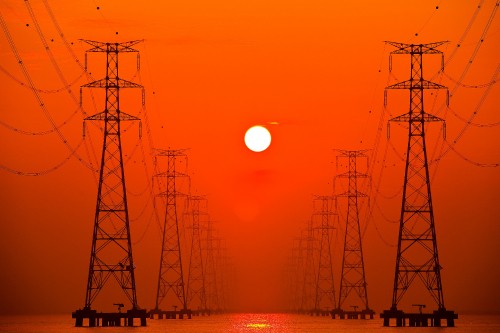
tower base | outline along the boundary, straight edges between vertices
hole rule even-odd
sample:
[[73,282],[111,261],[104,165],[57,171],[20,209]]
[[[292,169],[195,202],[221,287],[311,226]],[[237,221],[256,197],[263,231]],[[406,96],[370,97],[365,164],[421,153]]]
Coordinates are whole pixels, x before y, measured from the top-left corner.
[[383,318],[383,326],[391,326],[391,319],[395,319],[396,327],[442,327],[442,320],[445,320],[446,326],[449,327],[455,327],[454,320],[458,319],[458,315],[454,311],[440,310],[433,311],[432,313],[405,313],[404,311],[395,309],[385,310],[380,314],[380,318]]
[[148,313],[150,319],[155,319],[155,315],[157,320],[158,319],[185,319],[183,318],[191,319],[193,315],[192,311],[188,309],[184,310],[175,310],[167,311],[159,309],[153,309],[155,310],[150,310]]
[[96,327],[100,326],[105,327],[128,326],[130,327],[134,326],[134,319],[140,319],[140,326],[146,326],[146,321],[147,315],[146,310],[138,309],[132,309],[125,312],[107,312],[109,313],[99,312],[99,314],[96,310],[86,309],[79,309],[72,313],[72,318],[74,318],[76,327],[84,327],[84,319],[88,319],[88,327]]
[[345,311],[341,309],[336,309],[331,312],[332,318],[332,319],[336,319],[337,315],[339,319],[374,319],[375,311],[371,310],[372,309],[367,309],[359,311],[357,310],[349,311]]

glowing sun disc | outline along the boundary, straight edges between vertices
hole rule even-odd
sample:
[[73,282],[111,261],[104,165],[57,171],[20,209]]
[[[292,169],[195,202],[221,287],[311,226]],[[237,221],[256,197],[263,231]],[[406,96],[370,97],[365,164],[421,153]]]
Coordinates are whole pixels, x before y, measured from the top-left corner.
[[261,152],[268,148],[271,142],[271,135],[269,131],[265,127],[261,126],[253,126],[246,131],[244,139],[246,146],[251,150],[255,152]]

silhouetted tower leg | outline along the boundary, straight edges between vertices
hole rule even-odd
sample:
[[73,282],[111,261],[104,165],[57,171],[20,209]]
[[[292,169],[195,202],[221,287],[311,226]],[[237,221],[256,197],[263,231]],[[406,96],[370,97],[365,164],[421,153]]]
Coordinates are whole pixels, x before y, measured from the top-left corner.
[[[119,78],[118,71],[118,58],[120,53],[127,52],[139,52],[131,47],[141,41],[134,41],[122,43],[105,43],[87,40],[82,40],[93,47],[86,52],[98,52],[105,53],[107,62],[106,77],[82,86],[88,88],[104,88],[106,96],[105,108],[102,112],[85,119],[104,121],[104,136],[95,217],[84,311],[92,311],[91,306],[111,276],[115,279],[132,305],[132,311],[139,310],[137,301],[131,240],[126,192],[121,140],[121,122],[139,119],[121,111],[119,93],[121,88],[144,88],[140,85]],[[84,313],[78,311],[73,315],[77,317],[77,326],[82,326],[82,321],[78,322],[79,318],[90,318],[89,326],[94,326],[96,322]],[[141,324],[145,325],[145,310],[143,315],[132,315],[132,318],[141,318]]]
[[[348,191],[337,196],[342,197],[346,197],[348,201],[342,268],[339,295],[338,310],[341,319],[345,319],[345,312],[348,307],[352,307],[355,309],[349,313],[349,317],[354,318],[360,318],[365,319],[368,315],[372,320],[374,311],[369,308],[368,301],[367,287],[365,274],[361,235],[359,218],[358,199],[367,195],[358,191],[358,179],[368,178],[367,174],[359,171],[357,160],[362,158],[368,161],[364,151],[354,151],[340,150],[336,160],[343,158],[348,160],[348,172],[337,175],[337,178],[348,178]],[[357,310],[360,307],[361,311]]]
[[[189,196],[188,201],[192,223],[192,231],[189,268],[188,274],[187,291],[187,296],[189,307],[192,309],[196,309],[203,313],[207,312],[205,273],[203,262],[203,255],[201,241],[200,215],[207,217],[206,204],[207,198],[200,196]],[[196,303],[196,307],[192,306]]]
[[408,89],[410,93],[410,109],[408,113],[395,117],[389,121],[408,123],[409,130],[402,203],[392,303],[391,309],[384,312],[384,325],[389,326],[389,318],[396,318],[398,327],[404,325],[404,313],[397,307],[405,294],[410,288],[416,277],[420,279],[428,293],[438,306],[430,326],[440,326],[440,321],[443,317],[448,320],[448,326],[453,326],[453,319],[457,316],[451,311],[446,311],[445,307],[440,273],[441,269],[438,254],[427,155],[425,137],[425,123],[439,121],[445,123],[442,119],[424,111],[424,89],[446,89],[446,87],[424,79],[422,59],[424,54],[443,54],[436,48],[447,42],[441,42],[415,45],[391,42],[386,42],[397,48],[391,54],[409,54],[411,58],[411,73],[410,80],[401,82],[387,87],[386,89]]
[[333,268],[331,249],[331,244],[330,235],[333,228],[332,217],[334,214],[332,210],[332,203],[334,198],[329,196],[318,196],[314,199],[319,202],[320,208],[312,214],[319,217],[321,221],[321,224],[318,228],[320,232],[318,269],[316,279],[316,286],[314,308],[314,312],[318,314],[328,312],[334,309],[336,304],[336,298],[334,285]]
[[174,306],[181,309],[181,315],[188,310],[184,284],[183,265],[179,232],[179,223],[177,209],[177,201],[178,197],[186,195],[177,191],[176,186],[176,178],[181,177],[187,177],[187,175],[176,171],[176,162],[177,158],[188,159],[185,150],[172,150],[157,150],[157,156],[163,156],[167,157],[167,171],[155,176],[166,177],[166,191],[160,194],[166,198],[166,208],[163,229],[162,244],[155,310],[160,311],[160,306],[164,300],[168,299],[169,303],[168,306]]

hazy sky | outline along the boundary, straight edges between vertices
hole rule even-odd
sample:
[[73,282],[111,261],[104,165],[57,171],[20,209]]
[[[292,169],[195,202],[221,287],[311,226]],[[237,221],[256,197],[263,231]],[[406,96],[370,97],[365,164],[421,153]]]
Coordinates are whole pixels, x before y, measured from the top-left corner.
[[[0,36],[1,91],[0,106],[0,200],[2,213],[0,223],[0,313],[67,312],[83,307],[97,189],[96,176],[85,164],[99,165],[103,133],[96,124],[87,124],[84,142],[82,137],[84,116],[79,108],[79,86],[89,82],[81,67],[87,47],[79,38],[108,42],[145,39],[138,47],[142,69],[137,73],[134,55],[120,55],[120,74],[146,87],[146,111],[142,110],[140,91],[123,91],[121,109],[142,119],[143,137],[139,141],[137,124],[124,126],[123,147],[130,212],[139,306],[154,307],[160,241],[158,224],[152,221],[148,187],[153,172],[151,148],[188,148],[192,193],[208,195],[210,214],[225,241],[239,279],[233,294],[238,310],[273,310],[282,307],[282,273],[293,242],[311,215],[314,194],[331,195],[336,170],[334,149],[372,149],[373,187],[380,182],[379,194],[372,190],[373,219],[363,218],[365,260],[371,307],[379,312],[391,304],[398,224],[392,223],[400,213],[407,129],[392,125],[390,142],[386,137],[386,120],[409,110],[408,91],[389,91],[388,108],[384,109],[384,86],[409,78],[409,56],[394,56],[392,74],[388,70],[390,47],[382,42],[386,40],[408,43],[424,43],[449,40],[442,48],[446,64],[445,74],[439,73],[440,56],[424,57],[424,76],[450,88],[450,107],[446,109],[444,92],[427,93],[424,110],[446,119],[446,141],[456,148],[431,165],[432,191],[446,307],[461,312],[500,312],[500,271],[498,265],[500,226],[500,168],[483,166],[500,162],[499,126],[483,126],[500,122],[498,84],[490,84],[497,78],[500,55],[500,22],[497,14],[489,25],[497,1],[326,1],[322,0],[268,1],[150,1],[25,1],[1,0],[0,9],[5,25]],[[254,154],[244,146],[243,135],[252,125],[265,125],[273,135],[270,149]],[[438,124],[431,124],[428,131],[428,155],[433,160],[448,150]],[[83,91],[83,109],[87,116],[104,110],[103,91],[89,92]],[[103,77],[105,57],[93,54],[88,57],[89,71],[95,79]],[[13,44],[37,91],[30,89],[14,51]],[[32,135],[51,130],[53,121],[61,134]],[[335,243],[335,266],[339,266],[340,243]],[[41,176],[21,175],[48,170]],[[12,45],[6,37],[6,28],[12,38]],[[78,149],[70,159],[70,148]]]

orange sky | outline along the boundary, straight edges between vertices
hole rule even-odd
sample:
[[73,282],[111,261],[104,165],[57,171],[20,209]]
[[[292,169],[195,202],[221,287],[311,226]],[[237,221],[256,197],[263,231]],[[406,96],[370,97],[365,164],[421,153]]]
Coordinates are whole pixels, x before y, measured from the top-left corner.
[[[403,181],[404,164],[397,155],[403,155],[407,140],[405,129],[392,125],[390,140],[398,154],[389,147],[384,172],[380,173],[387,142],[385,128],[388,117],[408,112],[408,92],[390,91],[387,110],[383,108],[384,86],[409,78],[409,57],[395,56],[392,76],[388,71],[389,46],[384,46],[384,40],[418,44],[449,39],[450,43],[442,47],[447,62],[446,75],[437,75],[439,57],[425,58],[424,76],[454,89],[449,111],[444,108],[444,94],[426,95],[426,111],[447,119],[447,141],[453,141],[465,125],[453,112],[467,119],[480,104],[474,123],[487,124],[498,122],[499,86],[470,88],[490,82],[500,62],[500,22],[496,16],[459,88],[454,82],[463,74],[497,1],[329,1],[114,1],[48,2],[73,53],[82,63],[87,46],[78,38],[109,42],[145,39],[138,47],[141,58],[141,75],[135,75],[135,58],[126,54],[120,60],[120,72],[145,86],[148,120],[155,147],[189,148],[189,168],[194,193],[208,195],[210,214],[225,240],[239,277],[234,299],[238,310],[273,310],[282,308],[281,274],[294,237],[298,236],[311,215],[313,194],[331,194],[335,154],[332,149],[375,149],[373,181],[375,185],[382,176],[380,191],[387,197],[397,192]],[[92,173],[74,157],[54,172],[38,177],[17,175],[4,168],[31,173],[52,168],[66,158],[70,152],[58,135],[24,135],[0,125],[0,185],[1,218],[0,229],[0,313],[66,312],[83,306],[97,187]],[[500,174],[498,168],[474,166],[450,151],[440,163],[431,165],[433,200],[446,306],[459,312],[500,312],[499,268]],[[74,94],[61,89],[63,82],[43,45],[24,1],[0,1],[0,12],[25,65],[49,113],[57,125],[69,121],[60,131],[73,148],[82,140],[82,113],[76,112],[79,86],[87,83],[73,55],[65,47],[42,1],[29,1],[54,60]],[[25,131],[45,131],[52,127],[32,91],[17,81],[26,82],[3,30],[0,36],[0,57],[2,85],[0,122]],[[388,223],[376,208],[363,241],[371,307],[378,312],[390,306],[393,279],[397,225]],[[148,309],[154,305],[159,251],[159,229],[147,214],[131,222],[139,305]],[[125,155],[133,154],[125,169],[128,191],[140,194],[152,173],[152,159],[143,119],[144,137],[138,142],[136,124],[123,135]],[[455,147],[470,160],[488,164],[500,162],[498,127],[469,126]],[[243,144],[244,131],[255,124],[266,125],[273,137],[271,147],[263,153],[250,152]],[[87,125],[87,135],[77,154],[95,164],[93,153],[100,156],[102,135],[95,125]],[[122,111],[144,118],[138,91],[123,92]],[[94,92],[95,105],[88,90],[84,90],[83,105],[88,115],[102,111],[104,100],[101,92]],[[389,200],[379,197],[377,202],[388,219],[398,219],[401,197]],[[429,156],[436,156],[443,144],[438,125],[431,125],[428,142]],[[128,195],[131,218],[137,217],[147,200],[147,195]],[[91,54],[88,67],[96,79],[102,76],[105,58]],[[484,3],[461,45],[457,47],[479,3]],[[149,176],[144,170],[141,143],[145,149]],[[383,127],[381,141],[375,143],[379,125]]]

